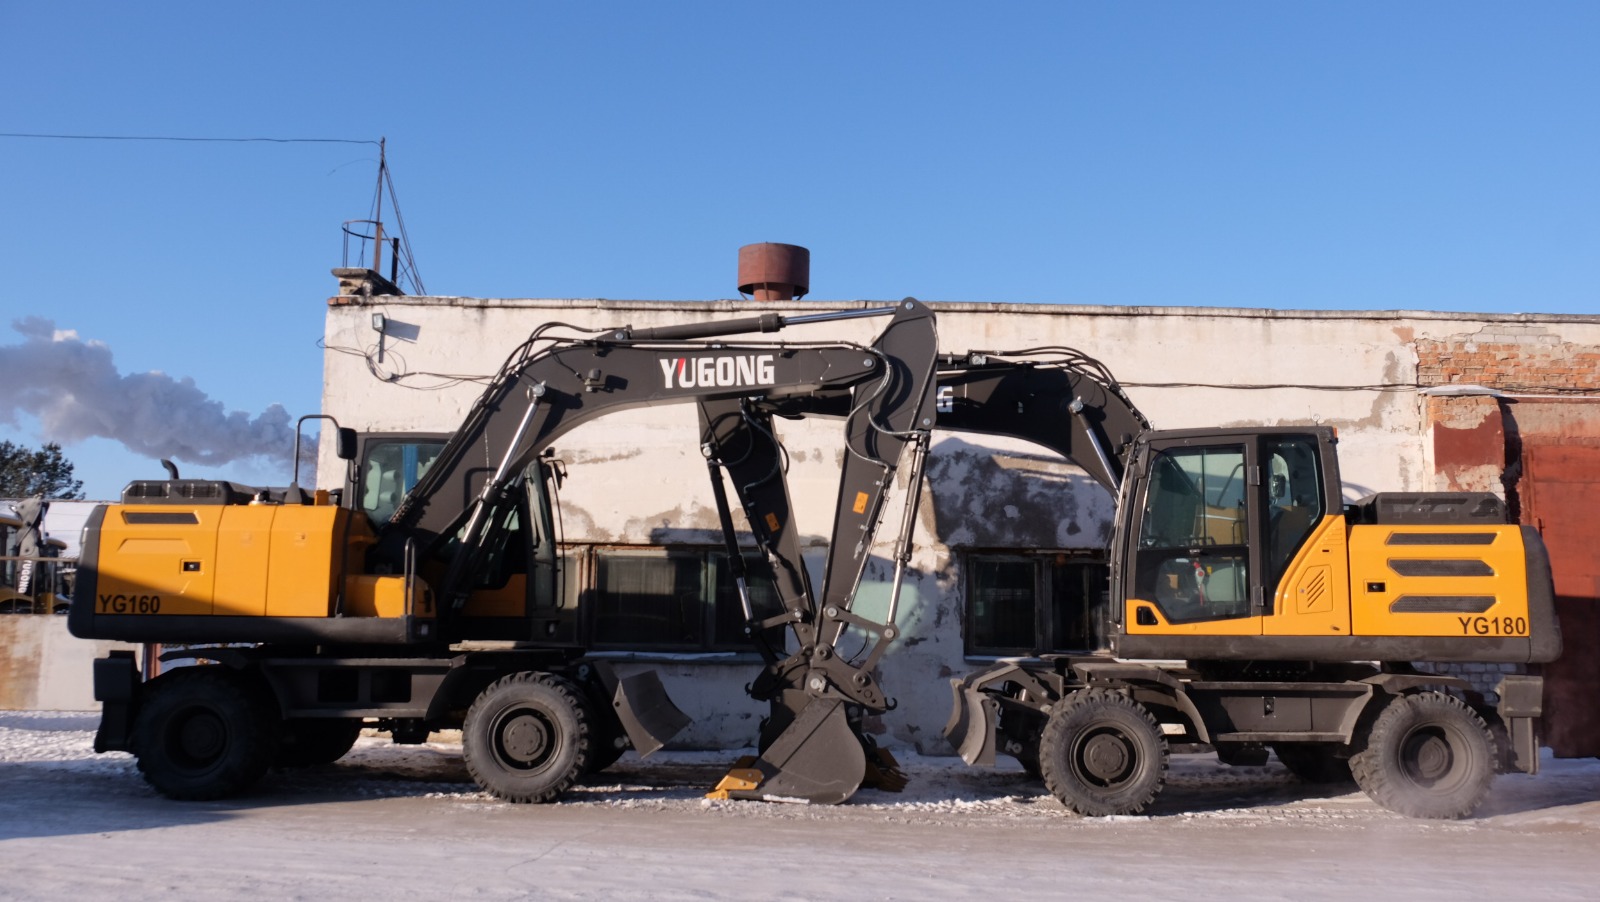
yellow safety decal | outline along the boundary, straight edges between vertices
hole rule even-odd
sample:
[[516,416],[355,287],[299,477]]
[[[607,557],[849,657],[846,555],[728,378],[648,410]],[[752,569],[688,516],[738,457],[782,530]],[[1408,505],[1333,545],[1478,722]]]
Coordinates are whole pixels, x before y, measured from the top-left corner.
[[780,524],[778,519],[775,514],[769,512],[765,515],[764,520],[769,531],[775,534],[780,530]]
[[868,501],[868,495],[864,492],[858,492],[852,509],[855,514],[865,514]]

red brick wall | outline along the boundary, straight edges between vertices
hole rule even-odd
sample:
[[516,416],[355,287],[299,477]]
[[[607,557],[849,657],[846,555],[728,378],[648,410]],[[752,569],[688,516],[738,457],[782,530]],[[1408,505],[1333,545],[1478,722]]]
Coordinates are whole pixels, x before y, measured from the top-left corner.
[[[1545,679],[1544,741],[1561,757],[1600,755],[1600,706],[1594,690],[1600,683],[1600,568],[1593,549],[1600,548],[1600,521],[1591,515],[1594,498],[1600,498],[1600,347],[1563,342],[1556,336],[1521,326],[1489,327],[1474,335],[1415,340],[1421,386],[1479,385],[1508,396],[1436,396],[1428,398],[1424,411],[1432,437],[1437,487],[1449,490],[1502,491],[1521,522],[1539,527],[1551,554],[1564,647],[1563,658],[1541,668]],[[1462,673],[1475,681],[1498,678],[1498,674]]]
[[1471,336],[1453,336],[1444,340],[1418,339],[1415,343],[1418,360],[1418,382],[1423,386],[1459,384],[1480,385],[1505,391],[1531,392],[1573,390],[1600,390],[1600,346],[1562,342],[1556,336],[1486,331]]

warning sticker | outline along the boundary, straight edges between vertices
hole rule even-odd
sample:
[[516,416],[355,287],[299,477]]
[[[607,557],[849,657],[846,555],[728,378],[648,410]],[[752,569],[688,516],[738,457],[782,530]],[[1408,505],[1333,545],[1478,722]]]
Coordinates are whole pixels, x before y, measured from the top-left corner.
[[853,505],[853,512],[857,514],[864,514],[868,503],[868,494],[864,492],[858,492]]
[[780,524],[778,519],[774,513],[769,512],[764,516],[765,524],[770,532],[776,534],[780,529]]

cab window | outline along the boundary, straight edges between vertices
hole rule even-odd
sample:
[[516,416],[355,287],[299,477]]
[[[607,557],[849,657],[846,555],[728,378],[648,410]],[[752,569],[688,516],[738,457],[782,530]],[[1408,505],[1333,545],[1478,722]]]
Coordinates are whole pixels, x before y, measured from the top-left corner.
[[444,445],[443,440],[396,440],[367,443],[367,456],[363,462],[359,482],[361,507],[376,524],[387,521],[397,508],[400,502],[426,473],[438,456]]
[[1265,446],[1268,475],[1268,515],[1267,565],[1270,572],[1270,582],[1274,584],[1287,568],[1294,556],[1326,514],[1325,498],[1316,440],[1310,435],[1268,439]]

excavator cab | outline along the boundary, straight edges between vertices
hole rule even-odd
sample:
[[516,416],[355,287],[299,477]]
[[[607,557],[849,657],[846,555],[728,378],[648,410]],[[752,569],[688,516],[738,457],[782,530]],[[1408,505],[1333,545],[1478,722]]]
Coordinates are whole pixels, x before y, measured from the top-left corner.
[[1113,554],[1118,563],[1114,596],[1126,599],[1122,611],[1124,636],[1262,634],[1290,562],[1318,529],[1342,522],[1337,494],[1339,483],[1331,433],[1276,429],[1241,432],[1202,430],[1147,434],[1134,448],[1126,496],[1132,516],[1121,531]]

